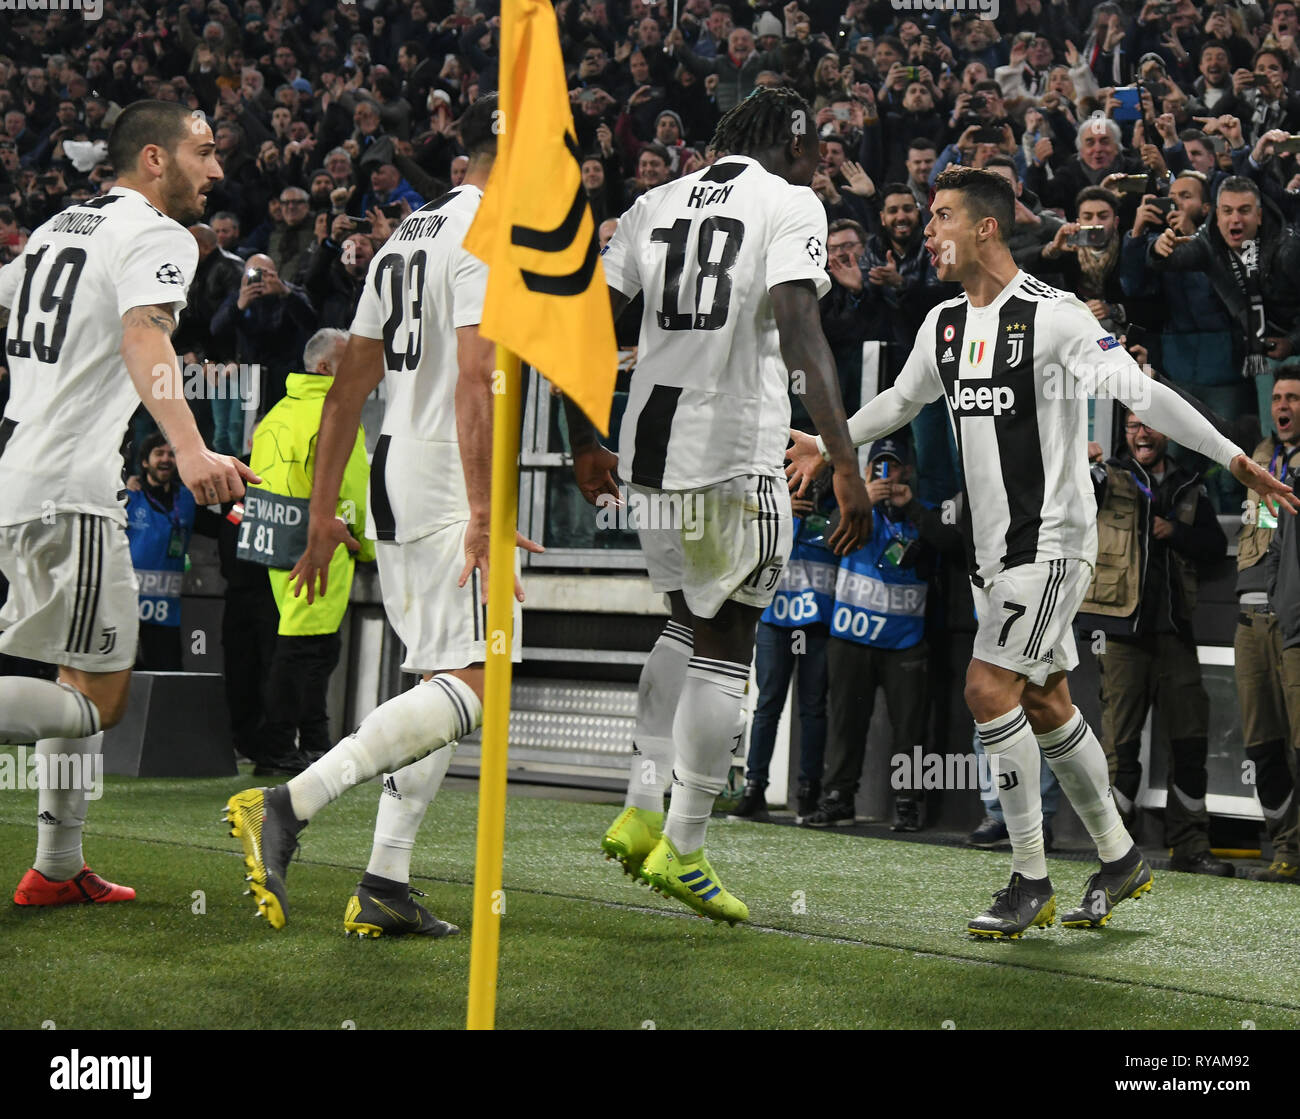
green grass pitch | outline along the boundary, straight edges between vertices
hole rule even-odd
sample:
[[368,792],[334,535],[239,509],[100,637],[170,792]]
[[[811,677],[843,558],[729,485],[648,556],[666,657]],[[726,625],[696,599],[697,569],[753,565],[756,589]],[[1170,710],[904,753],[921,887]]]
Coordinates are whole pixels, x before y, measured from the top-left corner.
[[[1153,893],[1120,906],[1105,931],[1034,930],[1019,942],[974,942],[961,929],[1007,878],[1008,856],[717,820],[711,828],[709,855],[729,886],[752,909],[750,926],[715,927],[628,880],[596,846],[616,808],[512,793],[508,810],[497,1024],[502,1028],[1090,1028],[1300,1028],[1300,989],[1293,933],[1300,894],[1292,887],[1158,872]],[[356,789],[316,818],[290,871],[290,925],[277,934],[258,918],[243,890],[239,845],[218,821],[227,796],[252,783],[248,778],[182,781],[108,778],[104,798],[91,804],[86,847],[92,867],[138,890],[136,903],[35,911],[0,902],[0,931],[8,965],[0,971],[0,1028],[34,1029],[51,1020],[60,1029],[329,1028],[459,1028],[464,1026],[477,800],[472,788],[447,787],[431,810],[417,846],[413,873],[433,912],[462,926],[463,935],[442,941],[343,938],[342,912],[369,852],[378,784]],[[0,885],[9,891],[29,864],[34,843],[35,792],[0,795]],[[1049,859],[1059,904],[1076,903],[1090,865]]]

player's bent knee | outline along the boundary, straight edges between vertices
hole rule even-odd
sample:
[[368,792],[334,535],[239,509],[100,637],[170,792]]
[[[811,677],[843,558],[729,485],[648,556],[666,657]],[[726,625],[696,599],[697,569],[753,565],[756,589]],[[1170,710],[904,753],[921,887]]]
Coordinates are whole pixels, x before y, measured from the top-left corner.
[[111,673],[93,673],[65,668],[60,671],[59,681],[74,688],[89,700],[96,709],[100,730],[107,730],[120,723],[126,712],[129,700],[130,670]]
[[997,718],[1017,704],[1012,690],[983,674],[973,672],[968,675],[963,696],[976,722],[987,722]]

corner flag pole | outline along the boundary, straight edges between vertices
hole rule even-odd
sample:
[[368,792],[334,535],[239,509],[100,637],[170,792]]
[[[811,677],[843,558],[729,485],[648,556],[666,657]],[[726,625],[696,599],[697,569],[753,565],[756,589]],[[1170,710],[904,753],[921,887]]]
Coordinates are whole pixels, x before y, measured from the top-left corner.
[[496,348],[497,369],[493,374],[493,431],[486,671],[481,759],[467,1029],[494,1029],[499,947],[500,918],[506,906],[502,884],[507,777],[507,757],[512,671],[514,581],[518,495],[518,463],[521,402],[520,357],[499,344]]

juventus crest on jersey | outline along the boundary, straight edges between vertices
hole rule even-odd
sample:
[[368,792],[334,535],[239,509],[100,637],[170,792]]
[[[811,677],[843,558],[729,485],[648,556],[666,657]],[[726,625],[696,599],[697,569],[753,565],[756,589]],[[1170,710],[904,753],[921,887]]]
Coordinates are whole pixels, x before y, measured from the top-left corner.
[[823,208],[809,188],[792,185],[747,156],[725,156],[712,166],[644,194],[623,217],[603,256],[607,283],[630,299],[644,290],[645,304],[635,370],[619,443],[620,474],[636,484],[661,489],[694,489],[744,475],[781,476],[789,423],[788,373],[782,358],[768,289],[785,282],[811,280],[819,297],[829,290],[825,250],[827,224]]
[[163,305],[180,312],[197,265],[198,249],[192,234],[133,190],[118,186],[109,193],[66,209],[33,232],[23,255],[0,271],[0,303],[10,310],[6,356],[12,388],[0,434],[0,525],[37,519],[55,510],[101,514],[126,523],[120,492],[120,448],[128,422],[140,399],[121,358],[122,316],[133,307]]
[[965,295],[939,305],[929,313],[895,387],[911,401],[946,399],[957,440],[965,481],[964,515],[970,519],[973,579],[979,586],[1000,569],[1061,558],[1094,561],[1096,549],[1095,503],[1086,457],[1088,397],[1141,374],[1130,356],[1077,298],[1040,282],[1021,271],[988,307],[973,307]]

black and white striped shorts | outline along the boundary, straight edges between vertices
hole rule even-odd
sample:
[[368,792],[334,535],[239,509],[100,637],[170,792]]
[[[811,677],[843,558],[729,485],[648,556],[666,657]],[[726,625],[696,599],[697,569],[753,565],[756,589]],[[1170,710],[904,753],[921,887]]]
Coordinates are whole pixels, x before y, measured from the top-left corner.
[[1041,685],[1054,672],[1071,670],[1079,664],[1073,631],[1073,622],[1092,580],[1092,566],[1082,559],[1055,559],[1017,566],[998,572],[982,588],[971,586],[979,626],[972,651],[975,658],[1027,676],[1032,684]]
[[668,492],[629,484],[628,524],[637,528],[653,589],[659,592],[682,591],[689,611],[698,618],[713,618],[727,599],[764,609],[771,601],[792,545],[792,516],[788,487],[784,479],[760,474],[736,477],[698,490]]
[[105,516],[59,511],[50,523],[38,520],[0,527],[0,569],[11,585],[0,618],[0,652],[92,672],[114,672],[134,666],[138,635],[138,587],[124,525]]

